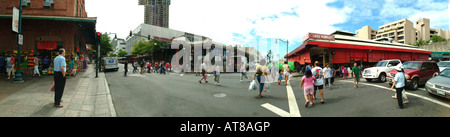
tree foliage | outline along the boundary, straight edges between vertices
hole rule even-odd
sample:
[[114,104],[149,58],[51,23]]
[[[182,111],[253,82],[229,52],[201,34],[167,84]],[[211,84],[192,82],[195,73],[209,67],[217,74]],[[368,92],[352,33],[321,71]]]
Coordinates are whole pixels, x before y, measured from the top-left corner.
[[[99,46],[100,44],[100,49],[101,53],[100,53],[102,57],[108,55],[109,52],[113,51],[112,45],[110,37],[104,34],[101,35],[101,40]],[[97,45],[93,45],[93,47],[96,51],[98,49]]]
[[132,54],[135,55],[143,55],[147,54],[152,55],[156,52],[158,52],[162,49],[160,49],[160,45],[157,40],[153,40],[149,41],[142,40],[135,44],[133,45]]
[[118,51],[118,55],[116,56],[121,57],[125,57],[128,53],[125,51],[121,49]]

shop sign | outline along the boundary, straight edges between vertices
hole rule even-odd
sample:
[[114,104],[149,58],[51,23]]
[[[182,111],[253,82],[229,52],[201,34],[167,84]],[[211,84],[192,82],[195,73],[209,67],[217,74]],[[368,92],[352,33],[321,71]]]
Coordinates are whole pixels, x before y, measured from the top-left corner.
[[335,39],[335,37],[331,35],[319,34],[313,33],[309,33],[305,36],[304,37],[303,42],[304,42],[309,39],[314,39],[325,40],[334,41]]
[[40,41],[38,42],[37,43],[37,49],[40,49],[53,50],[57,49],[57,42],[50,42],[44,41]]

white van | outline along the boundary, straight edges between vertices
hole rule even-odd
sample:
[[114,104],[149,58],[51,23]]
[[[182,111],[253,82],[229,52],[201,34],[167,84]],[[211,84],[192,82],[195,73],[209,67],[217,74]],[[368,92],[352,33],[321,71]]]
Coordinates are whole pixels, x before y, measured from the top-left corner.
[[104,57],[103,59],[104,63],[103,61],[104,69],[107,70],[113,70],[118,71],[119,68],[118,63],[118,58],[116,57]]

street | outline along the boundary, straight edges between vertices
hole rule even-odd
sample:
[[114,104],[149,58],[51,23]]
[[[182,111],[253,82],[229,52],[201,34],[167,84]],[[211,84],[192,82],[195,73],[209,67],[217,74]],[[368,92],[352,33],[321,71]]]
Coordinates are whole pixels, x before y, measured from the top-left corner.
[[249,82],[253,79],[253,73],[248,73],[249,79],[241,83],[239,80],[239,73],[222,73],[220,80],[221,86],[215,86],[212,74],[208,76],[208,83],[197,83],[201,77],[197,76],[193,73],[189,74],[172,73],[165,75],[150,73],[141,74],[129,72],[127,77],[123,77],[123,66],[121,63],[119,72],[106,72],[106,76],[117,116],[122,117],[278,117],[282,116],[321,117],[446,117],[450,116],[450,100],[441,98],[427,93],[422,86],[418,90],[414,91],[406,90],[410,103],[405,105],[405,109],[397,109],[397,100],[390,97],[394,95],[387,83],[373,82],[368,82],[362,79],[359,88],[353,88],[353,79],[347,79],[337,78],[333,86],[333,90],[324,89],[324,104],[320,104],[320,94],[317,90],[317,97],[312,107],[305,108],[303,105],[305,102],[303,95],[303,90],[300,90],[301,77],[294,77],[287,86],[284,86],[284,81],[279,85],[271,83],[270,92],[263,92],[264,97],[258,98],[258,91],[248,91]]

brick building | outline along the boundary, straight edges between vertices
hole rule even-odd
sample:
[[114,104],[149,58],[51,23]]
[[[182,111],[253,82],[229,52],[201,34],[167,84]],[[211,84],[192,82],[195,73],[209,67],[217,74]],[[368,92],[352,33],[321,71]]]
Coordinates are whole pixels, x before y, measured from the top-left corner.
[[[21,50],[26,55],[22,55],[22,61],[26,60],[25,56],[33,52],[42,57],[47,56],[51,57],[60,48],[65,48],[68,55],[80,55],[86,53],[86,45],[95,43],[95,32],[96,18],[88,18],[85,8],[85,0],[22,0],[22,35],[24,36],[23,43]],[[13,6],[19,8],[19,4],[20,0],[0,0],[0,27],[0,51],[4,51],[8,54],[17,50],[16,37],[17,33],[12,31],[12,18]]]

